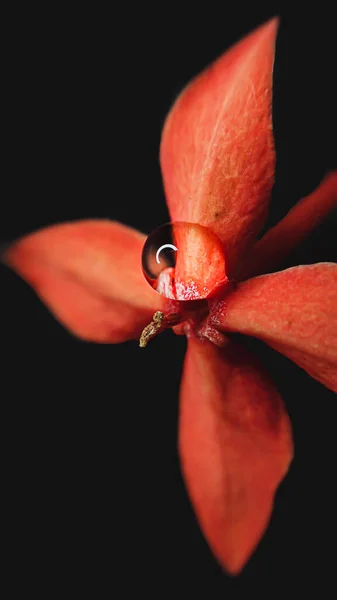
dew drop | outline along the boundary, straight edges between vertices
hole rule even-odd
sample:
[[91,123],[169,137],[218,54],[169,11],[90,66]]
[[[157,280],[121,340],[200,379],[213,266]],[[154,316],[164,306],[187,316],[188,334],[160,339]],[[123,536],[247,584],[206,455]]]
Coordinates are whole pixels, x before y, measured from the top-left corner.
[[149,282],[157,280],[161,272],[165,269],[175,267],[176,261],[176,255],[179,250],[174,242],[173,235],[173,227],[172,223],[168,223],[154,230],[148,237],[144,245],[142,255],[142,266],[145,277]]
[[164,224],[152,232],[148,237],[144,245],[142,255],[142,266],[144,275],[149,284],[160,294],[171,299],[187,301],[204,299],[209,297],[222,285],[227,281],[225,270],[225,261],[223,248],[220,240],[210,229],[196,223],[178,222]]

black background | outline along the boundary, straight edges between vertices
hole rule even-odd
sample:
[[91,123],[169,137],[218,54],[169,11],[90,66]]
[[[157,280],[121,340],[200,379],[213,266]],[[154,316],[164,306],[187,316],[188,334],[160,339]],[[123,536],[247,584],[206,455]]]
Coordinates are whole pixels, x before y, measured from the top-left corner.
[[[9,567],[14,567],[13,585],[23,583],[27,589],[43,589],[46,597],[70,575],[72,592],[94,580],[97,598],[102,582],[113,595],[120,583],[124,594],[135,585],[138,592],[164,597],[170,586],[177,598],[186,588],[188,597],[205,586],[208,598],[241,585],[241,581],[335,581],[332,551],[336,534],[336,494],[334,486],[336,453],[336,397],[287,360],[253,339],[243,342],[261,356],[285,399],[294,427],[296,458],[278,493],[271,524],[258,549],[238,579],[227,578],[216,564],[199,530],[185,492],[176,449],[179,383],[186,341],[168,332],[158,337],[144,352],[133,342],[116,346],[87,344],[74,338],[57,323],[25,283],[6,268],[1,267],[2,400],[4,528],[10,531],[4,542]],[[168,221],[158,159],[160,135],[165,116],[182,86],[235,41],[279,11],[271,4],[268,10],[226,7],[180,8],[164,4],[153,8],[128,6],[103,12],[98,8],[72,13],[56,8],[47,12],[18,11],[4,22],[6,35],[2,75],[4,154],[2,166],[1,242],[7,242],[39,227],[66,220],[92,217],[113,218],[147,232]],[[274,121],[277,155],[276,181],[268,225],[275,223],[299,198],[317,186],[327,168],[337,165],[334,154],[336,103],[334,91],[336,52],[332,34],[332,16],[321,8],[309,14],[284,13],[277,45],[275,69]],[[336,259],[336,216],[331,216],[289,260],[287,265]]]

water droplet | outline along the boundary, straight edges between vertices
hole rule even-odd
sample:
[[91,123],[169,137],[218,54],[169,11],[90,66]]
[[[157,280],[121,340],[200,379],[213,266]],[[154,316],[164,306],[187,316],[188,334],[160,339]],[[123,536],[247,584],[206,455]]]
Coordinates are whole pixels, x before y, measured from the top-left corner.
[[152,287],[159,293],[167,298],[185,301],[205,299],[211,296],[214,290],[227,281],[225,270],[225,262],[222,244],[218,237],[208,228],[195,223],[179,222],[164,224],[152,232],[148,237],[144,245],[142,255],[142,265],[144,276]]
[[176,254],[178,250],[177,246],[174,244],[172,223],[168,223],[154,230],[148,237],[143,248],[142,257],[142,267],[145,276],[149,282],[157,280],[161,272],[165,269],[174,267],[176,263]]

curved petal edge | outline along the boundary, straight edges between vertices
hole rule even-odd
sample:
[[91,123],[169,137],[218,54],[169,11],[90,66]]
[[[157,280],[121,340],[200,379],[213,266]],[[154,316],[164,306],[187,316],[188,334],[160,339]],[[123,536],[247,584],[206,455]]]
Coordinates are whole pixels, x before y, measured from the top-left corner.
[[287,472],[293,455],[291,426],[280,395],[255,358],[243,348],[231,342],[221,349],[206,341],[190,338],[184,368],[182,385],[179,433],[179,447],[183,473],[189,495],[202,530],[213,552],[223,567],[231,574],[238,574],[254,551],[268,525],[277,488]]
[[272,127],[272,77],[278,20],[275,18],[257,29],[230,49],[188,85],[177,99],[166,120],[161,141],[160,158],[166,196],[172,220],[198,223],[212,229],[224,243],[229,276],[233,277],[240,259],[255,240],[266,219],[275,170],[275,157]]
[[333,171],[327,174],[319,186],[310,194],[299,201],[278,224],[269,230],[260,241],[256,243],[249,257],[248,262],[244,266],[242,279],[263,273],[273,271],[287,256],[298,245],[337,207],[337,171]]
[[337,263],[318,263],[317,264],[294,267],[272,274],[256,277],[239,284],[236,290],[223,301],[219,303],[211,317],[212,324],[223,332],[230,331],[238,332],[259,338],[278,351],[288,357],[331,390],[337,392]]
[[27,235],[13,243],[2,256],[2,261],[9,266],[28,283],[29,283],[59,321],[77,336],[85,340],[103,343],[115,343],[138,338],[145,325],[150,321],[154,312],[163,308],[165,300],[151,289],[146,282],[141,271],[141,251],[146,236],[119,223],[105,220],[85,220],[54,225]]

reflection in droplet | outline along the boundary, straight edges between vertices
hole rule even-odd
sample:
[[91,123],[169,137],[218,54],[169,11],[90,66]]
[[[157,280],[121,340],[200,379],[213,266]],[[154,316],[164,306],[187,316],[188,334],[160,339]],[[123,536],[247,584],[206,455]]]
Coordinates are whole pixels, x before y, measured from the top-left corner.
[[154,230],[148,237],[145,243],[142,254],[142,267],[146,278],[149,281],[158,279],[159,275],[164,269],[175,266],[176,262],[176,254],[178,249],[173,240],[173,228],[171,223],[168,223]]
[[159,257],[161,252],[166,249],[169,248],[177,252],[178,248],[172,244],[164,244],[157,250],[156,255],[156,261],[159,265],[161,261]]

